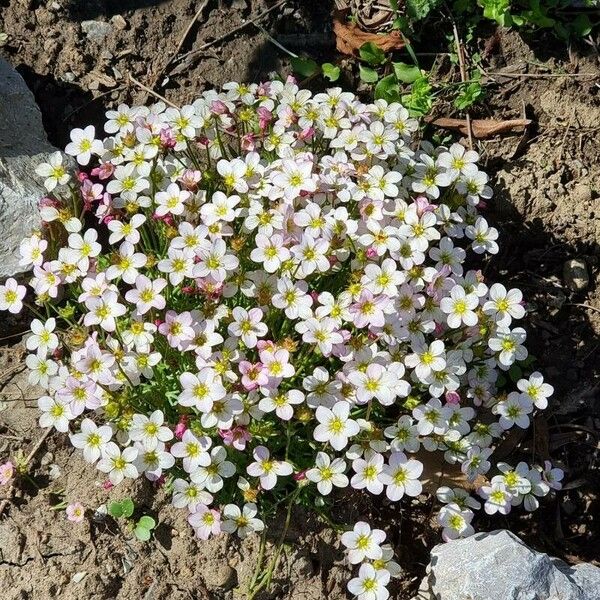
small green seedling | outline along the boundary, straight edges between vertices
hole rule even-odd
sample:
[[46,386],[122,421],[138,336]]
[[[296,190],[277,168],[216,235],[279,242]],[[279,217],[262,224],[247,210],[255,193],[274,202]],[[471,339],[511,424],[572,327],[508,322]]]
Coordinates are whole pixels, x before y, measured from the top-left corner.
[[[139,541],[147,541],[150,539],[152,530],[156,527],[156,521],[150,516],[144,515],[134,524],[131,520],[127,525]],[[130,520],[133,515],[135,508],[134,502],[129,497],[119,501],[111,501],[107,506],[109,515],[116,519],[122,518]]]
[[133,531],[134,534],[139,541],[147,541],[150,539],[152,530],[156,527],[156,522],[152,517],[148,516],[142,516],[137,523]]

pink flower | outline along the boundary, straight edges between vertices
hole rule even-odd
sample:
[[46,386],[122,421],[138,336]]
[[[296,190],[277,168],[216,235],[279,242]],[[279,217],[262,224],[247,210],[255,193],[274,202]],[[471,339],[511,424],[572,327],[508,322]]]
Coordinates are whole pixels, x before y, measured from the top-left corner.
[[168,149],[174,148],[177,142],[174,135],[173,131],[169,128],[165,128],[161,129],[159,136],[160,138],[160,142],[162,147]]
[[15,467],[14,463],[9,460],[4,463],[0,465],[0,485],[6,485],[10,482],[14,475],[14,471]]
[[106,163],[101,163],[99,166],[92,169],[91,174],[92,176],[97,177],[101,180],[105,180],[110,178],[113,174],[116,168],[112,163],[108,162]]
[[460,404],[461,400],[460,396],[457,392],[453,391],[447,391],[445,395],[445,398],[447,403],[452,405],[456,405]]
[[267,108],[263,107],[258,107],[257,112],[259,119],[259,127],[262,131],[266,129],[273,118],[273,114]]
[[89,178],[88,174],[82,171],[77,171],[76,176],[78,180],[82,183],[89,179]]
[[239,365],[239,369],[242,376],[241,383],[248,392],[256,389],[260,386],[265,386],[268,382],[268,375],[261,362],[253,364],[247,361],[241,361]]
[[307,470],[303,470],[293,474],[292,476],[295,481],[302,481],[306,479],[306,474]]
[[210,110],[213,114],[218,115],[229,114],[229,109],[225,103],[219,100],[211,101]]
[[427,198],[423,196],[418,196],[414,201],[416,205],[417,209],[417,214],[420,218],[425,212],[432,212],[436,209],[435,205],[430,204]]
[[241,143],[241,147],[243,151],[248,152],[253,152],[256,147],[256,137],[253,133],[248,133],[242,137]]
[[297,133],[298,140],[299,139],[303,141],[310,141],[314,135],[316,130],[312,127],[308,127]]
[[81,503],[75,502],[76,503],[69,504],[66,509],[67,519],[74,523],[81,523],[84,519],[85,513],[85,509]]
[[175,428],[174,433],[177,438],[181,440],[184,434],[187,430],[188,415],[182,415],[179,420]]
[[250,441],[252,437],[249,431],[245,427],[237,426],[228,430],[219,430],[219,434],[226,446],[232,446],[237,450],[242,451],[246,448],[246,443]]
[[186,169],[180,178],[180,182],[182,183],[182,186],[188,190],[192,191],[196,189],[199,182],[200,182],[202,175],[199,170]]

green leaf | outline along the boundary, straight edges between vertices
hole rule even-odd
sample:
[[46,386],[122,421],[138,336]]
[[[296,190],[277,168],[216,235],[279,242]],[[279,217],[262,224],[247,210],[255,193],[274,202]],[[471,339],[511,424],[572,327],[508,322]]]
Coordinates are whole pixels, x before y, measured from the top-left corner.
[[428,113],[431,109],[433,103],[432,88],[427,77],[426,76],[422,76],[412,84],[410,94],[403,95],[401,98],[402,103],[412,116],[418,117]]
[[412,19],[417,20],[421,20],[428,16],[431,11],[439,6],[442,0],[406,0],[406,8],[408,16]]
[[460,92],[454,101],[454,106],[460,110],[465,110],[479,100],[484,96],[484,91],[479,82],[473,82],[461,88]]
[[334,82],[338,80],[340,76],[340,68],[332,63],[323,63],[321,66],[322,73],[329,81]]
[[296,57],[291,59],[291,64],[294,72],[304,77],[309,77],[313,75],[318,72],[320,68],[318,64],[313,59],[307,58]]
[[359,65],[359,74],[360,78],[363,82],[370,83],[375,83],[379,78],[378,74],[373,68],[361,65]]
[[112,501],[107,505],[109,515],[114,518],[118,518],[123,516],[123,508],[121,502],[117,501]]
[[144,542],[149,540],[151,536],[151,530],[141,527],[137,526],[134,530],[134,534],[137,539]]
[[510,8],[511,0],[478,0],[478,4],[484,9],[483,12],[485,18],[496,21],[500,25],[506,27],[512,25],[512,18],[510,12]]
[[137,524],[137,527],[141,527],[150,530],[156,527],[156,523],[155,521],[152,517],[148,516],[145,515],[140,518]]
[[584,37],[590,34],[592,30],[593,26],[588,15],[584,14],[580,14],[571,22],[569,27],[575,36],[580,37]]
[[510,368],[508,372],[510,378],[513,383],[515,383],[520,379],[522,378],[523,374],[522,370],[520,366],[516,364],[513,364]]
[[127,518],[131,517],[134,511],[134,505],[133,501],[129,498],[127,498],[121,501],[122,515],[123,517]]
[[394,73],[380,79],[375,88],[374,93],[375,99],[383,99],[389,102],[394,102],[399,100],[399,87],[398,82]]
[[409,84],[414,82],[416,80],[421,76],[421,72],[419,68],[413,65],[409,65],[405,63],[401,62],[392,63],[394,70],[395,75],[398,81]]
[[376,45],[375,43],[371,42],[367,42],[360,47],[359,52],[360,58],[366,62],[371,65],[378,65],[383,64],[386,60],[386,56],[383,50]]

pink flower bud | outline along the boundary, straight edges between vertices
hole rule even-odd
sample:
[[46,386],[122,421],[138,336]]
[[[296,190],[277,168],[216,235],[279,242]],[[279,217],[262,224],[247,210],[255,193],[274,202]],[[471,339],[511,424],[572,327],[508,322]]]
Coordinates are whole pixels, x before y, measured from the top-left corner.
[[373,247],[371,247],[366,250],[366,257],[369,259],[373,259],[377,257],[377,250]]
[[218,115],[228,114],[229,110],[227,106],[223,101],[219,100],[212,101],[210,106],[210,110],[213,114]]
[[454,405],[459,405],[461,401],[461,398],[459,394],[455,391],[447,391],[445,395],[446,402],[449,404]]

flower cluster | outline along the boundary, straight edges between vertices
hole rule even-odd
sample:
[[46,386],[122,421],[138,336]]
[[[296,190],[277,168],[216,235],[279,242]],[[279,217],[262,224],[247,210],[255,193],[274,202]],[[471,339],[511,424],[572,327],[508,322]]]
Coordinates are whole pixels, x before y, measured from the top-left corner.
[[[519,503],[529,510],[562,478],[558,469],[493,463],[493,450],[508,429],[528,427],[534,409],[544,409],[552,389],[537,372],[518,381],[517,391],[507,391],[502,374],[527,357],[524,329],[514,324],[525,315],[521,291],[486,282],[481,272],[464,267],[469,255],[496,254],[498,232],[478,213],[492,194],[474,153],[455,143],[450,148],[412,143],[417,124],[400,104],[379,100],[367,106],[339,87],[314,95],[289,81],[252,85],[228,84],[222,93],[211,91],[181,109],[158,103],[148,108],[121,106],[107,113],[106,139],[98,140],[94,127],[74,130],[66,150],[80,166],[74,174],[58,152],[37,169],[50,195],[40,205],[45,228],[21,243],[22,266],[31,268],[35,318],[27,343],[30,380],[48,391],[39,401],[40,425],[69,433],[72,444],[114,484],[141,476],[169,486],[174,506],[185,508],[199,538],[234,531],[241,537],[264,529],[264,521],[282,501],[303,502],[323,511],[334,488],[355,488],[396,501],[422,494],[423,454],[440,453],[477,485],[487,513],[506,512]],[[370,559],[349,589],[363,599],[381,598],[389,575],[381,534],[363,524],[350,543],[352,563]],[[444,538],[469,535],[477,501],[462,489],[438,489]],[[0,308],[18,313],[26,300],[25,288],[10,278],[0,289]]]

